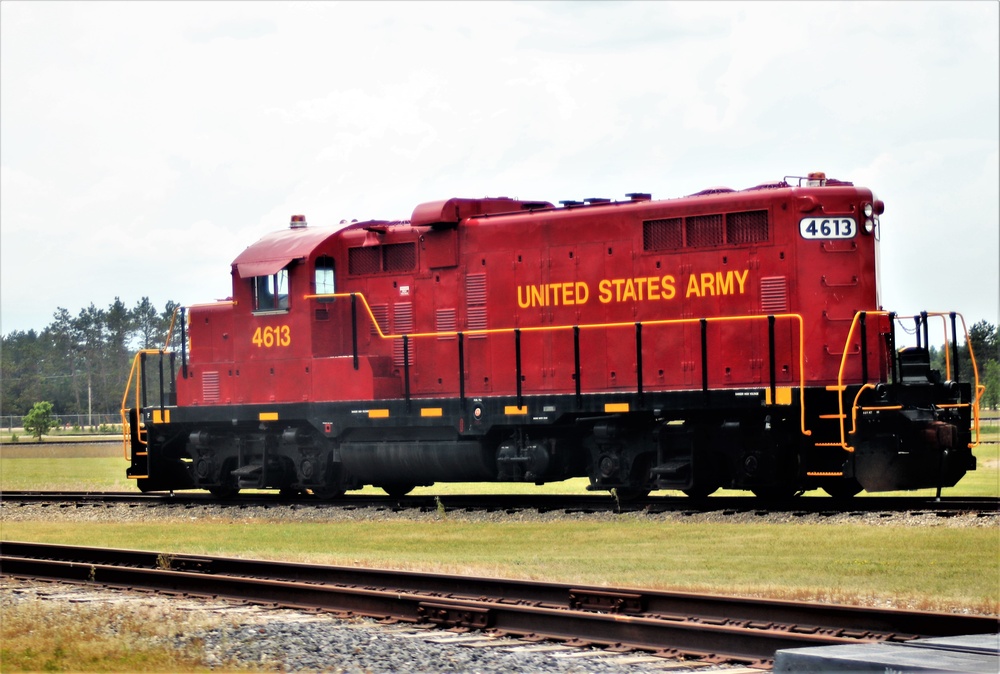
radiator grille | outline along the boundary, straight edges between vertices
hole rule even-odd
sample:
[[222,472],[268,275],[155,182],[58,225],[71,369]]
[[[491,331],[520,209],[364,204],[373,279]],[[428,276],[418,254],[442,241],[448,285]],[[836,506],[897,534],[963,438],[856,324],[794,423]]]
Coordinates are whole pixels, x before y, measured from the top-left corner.
[[375,274],[380,271],[380,248],[376,246],[370,247],[362,247],[350,248],[348,252],[348,261],[349,273],[352,275],[362,275]]
[[766,210],[726,214],[726,240],[728,244],[743,244],[767,241],[768,237],[768,215]]
[[714,214],[643,221],[643,250],[648,251],[675,250],[684,248],[722,245],[724,242],[731,245],[744,245],[767,241],[769,233],[768,214],[767,210],[760,210],[725,214]]
[[414,243],[401,243],[399,244],[389,244],[382,247],[383,251],[384,271],[389,272],[399,272],[412,271],[416,265],[416,247]]
[[683,244],[683,222],[681,218],[670,218],[643,222],[643,250],[667,250],[681,248]]
[[720,213],[711,215],[697,216],[686,218],[686,233],[687,245],[697,247],[719,245],[723,243],[723,217]]

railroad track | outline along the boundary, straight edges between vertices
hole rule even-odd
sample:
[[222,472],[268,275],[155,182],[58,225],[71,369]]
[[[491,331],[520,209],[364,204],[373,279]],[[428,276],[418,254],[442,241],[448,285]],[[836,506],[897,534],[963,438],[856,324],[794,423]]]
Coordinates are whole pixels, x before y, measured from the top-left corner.
[[427,625],[461,631],[483,630],[495,635],[554,640],[574,645],[641,651],[665,657],[769,667],[777,650],[800,647],[885,642],[905,642],[918,638],[990,633],[997,631],[997,618],[988,616],[909,611],[614,588],[250,560],[197,555],[42,544],[0,541],[0,566],[4,575],[95,584],[113,588],[139,589],[369,617],[392,622]]
[[702,499],[683,497],[656,496],[630,501],[619,501],[608,495],[467,495],[394,497],[375,495],[346,496],[332,501],[323,501],[307,496],[292,498],[266,493],[247,493],[231,499],[219,500],[206,493],[70,492],[24,491],[0,491],[0,501],[8,505],[33,503],[50,504],[62,507],[78,507],[124,505],[242,508],[252,507],[336,509],[379,508],[395,510],[435,511],[443,508],[450,511],[518,512],[531,510],[541,512],[642,512],[653,514],[669,512],[690,513],[720,512],[724,514],[754,513],[763,515],[778,512],[798,514],[873,513],[935,513],[945,518],[960,513],[977,513],[986,516],[1000,513],[1000,497],[943,497],[939,500],[932,497],[864,497],[841,501],[824,496],[796,498],[763,502],[752,497],[713,497]]

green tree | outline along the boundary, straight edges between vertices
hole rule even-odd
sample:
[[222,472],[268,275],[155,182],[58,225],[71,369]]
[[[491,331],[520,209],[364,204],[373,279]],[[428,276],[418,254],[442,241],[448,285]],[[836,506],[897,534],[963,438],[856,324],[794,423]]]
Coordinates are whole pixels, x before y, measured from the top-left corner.
[[960,357],[962,364],[962,380],[971,382],[973,374],[972,369],[972,360],[969,356],[969,346],[976,357],[976,364],[979,375],[979,383],[987,387],[980,401],[980,405],[989,404],[987,401],[995,398],[998,394],[996,382],[991,383],[988,375],[990,363],[995,363],[997,359],[997,330],[995,325],[984,320],[976,323],[969,329],[969,340],[960,350]]
[[34,403],[35,404],[22,421],[25,431],[35,436],[41,442],[42,435],[46,434],[57,425],[58,421],[53,417],[52,412],[53,407],[51,403],[46,401]]
[[1000,404],[1000,364],[995,360],[989,360],[985,366],[985,375],[982,382],[985,386],[985,390],[982,397],[981,404],[982,406],[996,410]]

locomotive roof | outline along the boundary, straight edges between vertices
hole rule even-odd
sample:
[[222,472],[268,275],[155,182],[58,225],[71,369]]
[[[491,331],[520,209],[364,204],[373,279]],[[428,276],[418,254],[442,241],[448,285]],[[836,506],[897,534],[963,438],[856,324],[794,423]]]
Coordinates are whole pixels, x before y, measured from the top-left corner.
[[[421,204],[416,207],[410,220],[396,221],[372,220],[329,227],[306,227],[303,216],[294,216],[292,227],[267,234],[244,250],[231,264],[241,278],[274,274],[295,260],[305,259],[322,243],[332,236],[355,230],[382,230],[397,226],[448,228],[457,226],[464,219],[495,216],[516,216],[536,212],[563,212],[572,209],[600,206],[621,206],[651,201],[651,195],[643,193],[628,194],[629,200],[622,202],[605,199],[588,199],[583,202],[572,201],[562,202],[563,208],[554,207],[551,203],[542,201],[525,201],[503,197],[472,199],[455,198]],[[851,182],[825,178],[825,174],[816,173],[799,179],[799,187],[795,188],[786,176],[784,180],[762,184],[742,190],[735,190],[725,187],[712,187],[693,194],[665,201],[677,202],[693,198],[711,200],[724,199],[735,195],[789,188],[794,193],[819,185],[823,188],[853,186]],[[803,186],[805,180],[815,180],[816,184]],[[301,223],[297,225],[295,218],[302,218]]]
[[242,278],[274,274],[294,260],[305,258],[321,243],[339,231],[339,227],[306,227],[290,228],[267,234],[244,250],[231,264]]

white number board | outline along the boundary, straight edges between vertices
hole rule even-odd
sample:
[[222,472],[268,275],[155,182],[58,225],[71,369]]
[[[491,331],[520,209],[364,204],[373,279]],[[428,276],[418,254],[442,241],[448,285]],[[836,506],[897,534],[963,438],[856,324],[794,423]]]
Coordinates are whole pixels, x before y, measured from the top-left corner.
[[857,225],[855,219],[847,217],[831,218],[811,217],[800,219],[800,233],[803,238],[810,239],[840,239],[853,238],[857,232]]

